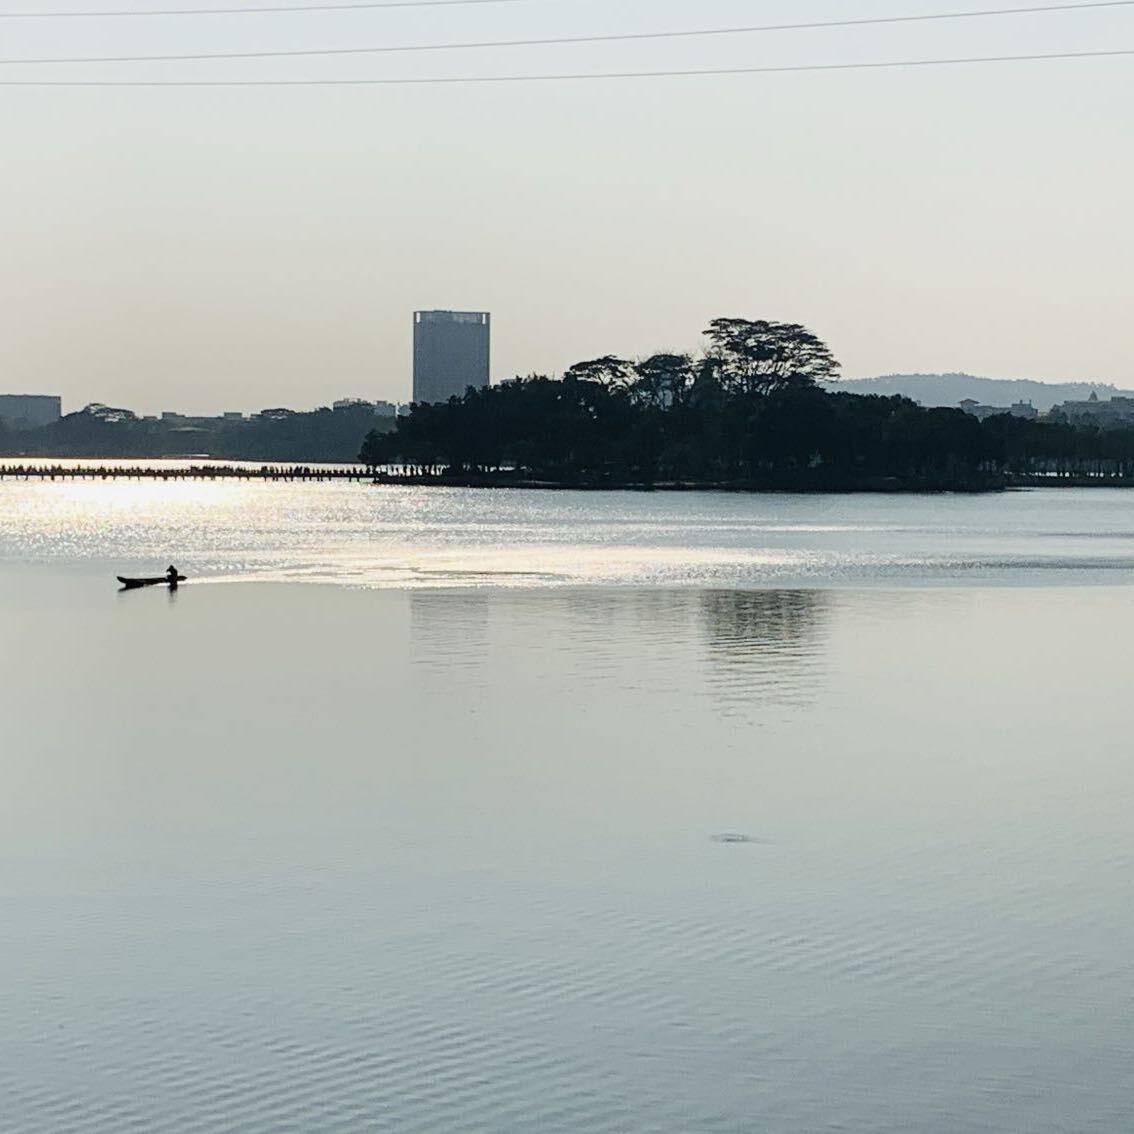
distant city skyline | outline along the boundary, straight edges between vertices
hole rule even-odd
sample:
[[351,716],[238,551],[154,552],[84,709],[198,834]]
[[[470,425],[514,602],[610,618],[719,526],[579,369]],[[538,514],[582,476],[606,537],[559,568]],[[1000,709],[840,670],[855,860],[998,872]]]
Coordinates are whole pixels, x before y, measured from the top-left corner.
[[[343,399],[406,405],[415,400],[412,334],[405,374],[397,380],[383,379],[377,375],[371,380],[320,374],[319,388],[326,393],[315,397],[300,388],[288,400],[266,387],[258,398],[240,393],[213,401],[202,400],[197,393],[198,384],[154,383],[132,398],[115,398],[107,393],[116,383],[88,384],[73,377],[51,382],[46,379],[35,388],[32,383],[0,380],[0,396],[62,398],[62,413],[70,413],[94,403],[114,405],[152,417],[171,412],[193,416],[214,416],[230,412],[249,414],[277,405],[303,410],[331,405]],[[1134,366],[1124,375],[1063,374],[1055,375],[977,373],[953,368],[922,372],[900,367],[886,372],[851,374],[846,366],[841,379],[849,384],[879,383],[879,393],[889,380],[955,377],[998,383],[1036,383],[1050,387],[1077,386],[1126,391],[1134,389]],[[536,373],[558,378],[569,366],[585,357],[583,352],[545,371],[521,366],[503,373],[493,365],[489,376],[491,384]],[[655,350],[647,346],[639,350],[624,352],[625,358],[647,357]],[[684,349],[693,354],[704,346],[696,335]],[[611,352],[597,348],[588,354],[597,357]],[[169,390],[168,395],[154,396],[154,387]],[[948,398],[943,404],[951,405],[959,399]],[[496,336],[493,329],[493,358]],[[375,370],[385,369],[376,363]]]
[[[926,405],[956,408],[967,398],[983,399],[998,404],[1018,401],[1035,401],[1039,408],[1045,410],[1063,402],[1088,397],[1093,391],[1104,397],[1134,395],[1134,385],[1123,387],[1111,382],[1085,380],[1061,382],[1022,378],[1000,378],[952,372],[937,374],[893,374],[839,379],[833,388],[857,394],[903,395]],[[236,410],[232,406],[190,409],[166,405],[159,409],[137,404],[108,403],[105,398],[91,397],[68,403],[57,395],[8,391],[0,391],[0,419],[14,419],[17,415],[11,403],[29,398],[54,403],[54,412],[73,413],[93,404],[112,404],[151,419],[249,417],[277,407],[303,412],[321,408],[340,409],[350,405],[367,404],[393,413],[400,407],[407,408],[414,400],[411,389],[410,396],[397,398],[377,398],[340,391],[336,396],[314,403],[286,403],[268,398],[263,405],[248,405]]]
[[[1089,381],[1057,383],[1026,379],[1003,379],[952,372],[940,374],[896,374],[838,380],[831,388],[854,394],[902,395],[926,406],[961,408],[967,402],[990,410],[1028,405],[1043,414],[1055,407],[1074,405],[1094,397],[1104,403],[1114,396],[1122,404],[1134,397],[1134,389],[1119,387],[1111,383]],[[251,419],[280,408],[302,413],[321,408],[340,410],[365,407],[390,416],[408,409],[414,398],[380,399],[345,395],[312,405],[283,404],[277,399],[264,405],[240,410],[225,409],[187,411],[183,408],[167,407],[157,412],[135,405],[116,406],[151,420],[188,422]],[[10,428],[24,428],[30,415],[25,404],[30,400],[38,403],[34,416],[40,417],[39,425],[62,414],[72,414],[89,405],[108,404],[102,399],[95,398],[73,404],[63,404],[58,396],[17,394],[0,390],[0,420]]]
[[[736,316],[802,322],[829,343],[847,376],[950,371],[1134,385],[1134,354],[1126,330],[1134,231],[1129,222],[1130,59],[1082,60],[782,75],[359,88],[2,88],[5,176],[0,191],[0,389],[61,393],[69,407],[95,398],[152,412],[250,410],[277,402],[310,407],[343,395],[407,400],[412,369],[407,313],[433,307],[493,311],[498,323],[491,378],[558,371],[584,357],[695,350],[711,317]],[[318,58],[9,67],[5,77],[104,80],[398,78],[801,65],[1090,51],[1134,44],[1134,7],[1021,16],[636,42]],[[577,0],[570,4],[501,4],[212,18],[5,21],[5,56],[12,59],[461,43],[831,20],[849,15],[845,0],[761,1],[709,0],[695,7],[673,0],[635,6]],[[905,0],[907,18],[941,11],[940,0]],[[29,9],[28,0],[0,0],[0,13]],[[880,15],[873,3],[850,14]]]

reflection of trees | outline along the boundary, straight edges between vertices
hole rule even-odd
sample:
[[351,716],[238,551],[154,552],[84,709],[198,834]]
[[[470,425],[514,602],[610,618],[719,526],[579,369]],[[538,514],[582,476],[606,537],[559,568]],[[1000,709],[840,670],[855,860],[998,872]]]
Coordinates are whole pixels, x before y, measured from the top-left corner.
[[409,591],[411,640],[414,661],[433,669],[441,658],[449,666],[482,666],[489,646],[489,595],[472,589],[463,589],[458,591],[413,590]]
[[831,600],[824,592],[809,590],[702,591],[690,588],[473,590],[409,591],[411,660],[443,698],[451,694],[454,682],[492,680],[498,666],[520,666],[524,675],[554,675],[560,696],[583,698],[594,684],[615,683],[627,700],[641,692],[675,697],[704,695],[696,686],[697,657],[706,659],[705,679],[714,698],[726,704],[805,704],[813,700],[825,679],[827,626]]
[[810,590],[705,591],[701,597],[701,614],[711,681],[728,702],[757,699],[800,703],[812,700],[822,679],[829,601],[823,592]]

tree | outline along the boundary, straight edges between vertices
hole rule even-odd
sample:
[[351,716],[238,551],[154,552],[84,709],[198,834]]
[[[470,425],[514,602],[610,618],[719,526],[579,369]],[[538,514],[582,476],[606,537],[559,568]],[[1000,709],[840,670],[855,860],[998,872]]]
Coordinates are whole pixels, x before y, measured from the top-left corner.
[[753,321],[735,318],[719,318],[712,321],[705,333],[710,343],[708,355],[720,383],[730,394],[765,395],[786,387],[806,387],[837,379],[840,367],[827,345],[803,326],[761,320]]
[[661,409],[666,409],[685,404],[692,388],[694,376],[693,362],[689,355],[661,353],[650,356],[634,365],[634,379],[630,387],[630,395],[635,404]]
[[625,360],[610,355],[574,364],[567,371],[564,377],[578,381],[596,383],[610,389],[619,389],[627,387],[632,379],[633,369],[630,363]]

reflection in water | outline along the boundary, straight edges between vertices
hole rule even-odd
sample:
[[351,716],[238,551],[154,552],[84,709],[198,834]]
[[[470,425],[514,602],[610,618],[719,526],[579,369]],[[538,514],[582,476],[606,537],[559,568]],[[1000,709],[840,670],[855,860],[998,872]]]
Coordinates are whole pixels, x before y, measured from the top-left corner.
[[457,592],[409,591],[410,630],[414,659],[435,668],[439,659],[444,659],[447,666],[475,666],[482,663],[489,646],[490,592],[466,591]]
[[711,842],[724,845],[772,845],[772,840],[765,838],[737,832],[725,832],[711,836]]
[[703,591],[699,596],[707,659],[715,692],[728,704],[771,701],[797,705],[812,702],[824,678],[824,649],[831,598],[826,593],[812,590]]
[[592,683],[613,683],[629,698],[646,691],[667,696],[710,695],[715,702],[737,710],[746,706],[811,704],[825,679],[828,624],[835,596],[814,590],[701,592],[685,589],[600,590],[587,588],[558,591],[408,591],[413,658],[428,668],[427,680],[438,672],[438,659],[444,659],[445,685],[460,671],[473,683],[496,656],[523,649],[531,658],[530,678],[537,680],[551,668],[564,668],[577,695]]
[[389,1131],[706,1134],[814,1132],[1108,1134],[1132,1129],[1134,1046],[1127,990],[1134,986],[1128,684],[1129,589],[751,592],[600,588],[406,593],[312,586],[185,586],[172,610],[153,592],[116,603],[104,568],[57,576],[0,569],[0,909],[0,1099],[0,1131],[71,1134]]

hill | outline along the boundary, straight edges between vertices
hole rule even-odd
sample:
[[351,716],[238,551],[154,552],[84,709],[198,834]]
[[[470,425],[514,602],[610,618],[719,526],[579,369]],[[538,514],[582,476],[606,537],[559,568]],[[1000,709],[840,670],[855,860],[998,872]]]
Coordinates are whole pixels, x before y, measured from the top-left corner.
[[1123,390],[1110,383],[1098,382],[1048,383],[1027,379],[995,379],[956,373],[946,374],[899,374],[841,381],[834,388],[857,394],[904,395],[926,406],[956,407],[962,400],[970,398],[987,405],[1007,406],[1019,401],[1030,402],[1042,413],[1067,400],[1085,400],[1095,391],[1104,400],[1116,395],[1134,396],[1134,391]]

